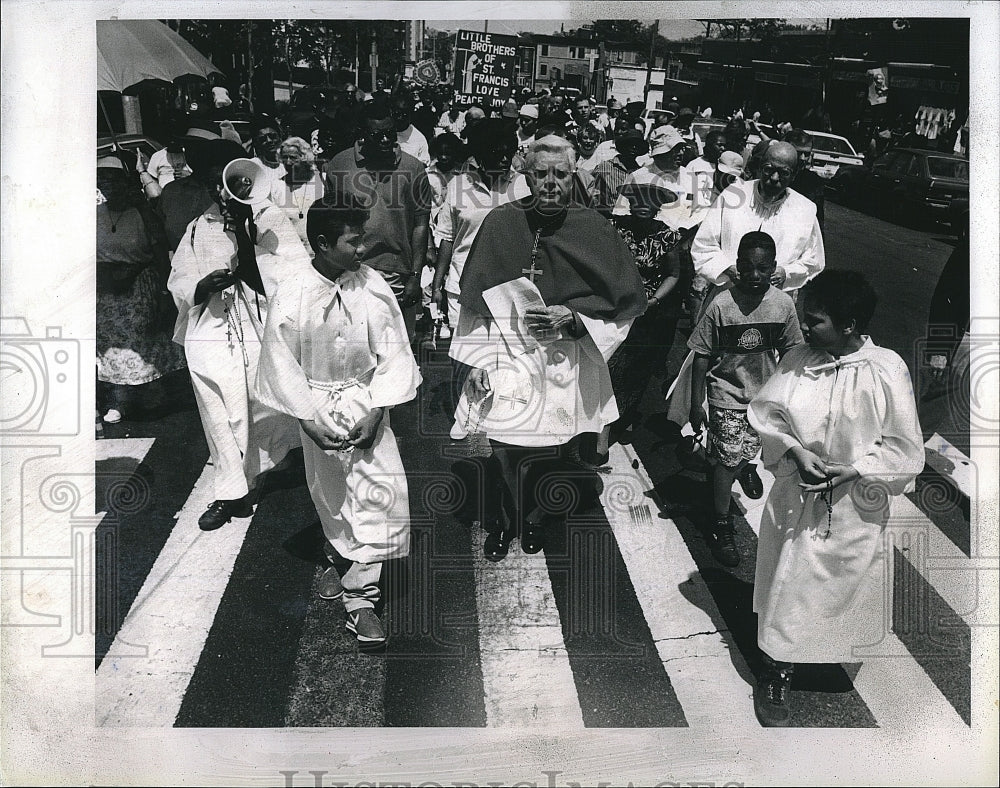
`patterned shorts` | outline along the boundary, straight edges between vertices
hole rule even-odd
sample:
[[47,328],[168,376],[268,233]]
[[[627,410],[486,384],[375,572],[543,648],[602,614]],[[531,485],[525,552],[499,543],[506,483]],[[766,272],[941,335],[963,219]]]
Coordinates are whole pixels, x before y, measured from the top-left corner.
[[728,468],[734,468],[744,460],[752,460],[762,447],[760,437],[750,425],[745,411],[720,408],[710,405],[709,422],[709,459]]

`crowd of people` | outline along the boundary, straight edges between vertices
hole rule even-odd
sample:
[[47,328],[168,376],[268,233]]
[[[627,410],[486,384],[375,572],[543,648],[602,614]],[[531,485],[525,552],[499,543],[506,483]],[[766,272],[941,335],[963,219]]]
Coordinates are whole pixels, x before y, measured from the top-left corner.
[[537,553],[568,514],[555,508],[537,480],[561,475],[592,497],[612,444],[635,424],[650,380],[663,371],[682,319],[690,321],[689,354],[663,405],[672,420],[704,438],[711,469],[713,519],[704,528],[717,562],[736,567],[733,484],[753,499],[763,495],[757,457],[775,477],[761,524],[754,603],[766,670],[758,677],[754,705],[764,725],[790,725],[789,686],[794,663],[845,661],[877,611],[886,509],[868,506],[874,491],[901,493],[923,467],[923,445],[907,366],[865,333],[878,299],[862,275],[825,267],[822,192],[809,179],[810,135],[795,128],[748,146],[752,126],[737,116],[702,140],[690,131],[695,112],[682,108],[648,131],[636,101],[595,116],[591,99],[543,95],[492,110],[426,101],[403,89],[358,100],[350,89],[284,128],[276,118],[255,117],[247,144],[209,122],[183,129],[154,164],[119,151],[98,161],[98,368],[104,421],[117,422],[137,406],[127,392],[187,367],[212,459],[215,494],[199,525],[208,532],[253,512],[264,476],[301,445],[309,490],[322,524],[331,563],[319,587],[323,598],[344,600],[347,627],[364,650],[384,647],[387,630],[376,613],[383,562],[408,554],[409,508],[406,474],[391,425],[392,409],[417,397],[422,377],[413,350],[422,335],[451,340],[453,439],[478,446],[496,481],[495,505],[481,512],[485,558],[502,562],[515,539],[524,553]]

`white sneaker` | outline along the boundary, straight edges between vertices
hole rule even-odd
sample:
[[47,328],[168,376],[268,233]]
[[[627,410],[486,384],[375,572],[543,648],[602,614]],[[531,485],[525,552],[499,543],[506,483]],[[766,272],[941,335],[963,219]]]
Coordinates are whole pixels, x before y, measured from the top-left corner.
[[107,423],[112,424],[120,422],[122,418],[122,414],[119,410],[112,408],[107,411],[102,420]]

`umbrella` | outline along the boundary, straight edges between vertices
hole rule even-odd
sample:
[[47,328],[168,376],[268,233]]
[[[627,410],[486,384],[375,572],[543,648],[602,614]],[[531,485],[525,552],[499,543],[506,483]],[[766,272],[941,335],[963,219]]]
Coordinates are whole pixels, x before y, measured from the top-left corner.
[[[146,80],[159,80],[171,82],[181,76],[192,75],[206,77],[212,73],[222,73],[205,57],[167,25],[157,20],[103,20],[97,22],[97,89],[121,92]],[[98,93],[98,100],[113,139],[115,135],[102,99]]]
[[169,82],[186,75],[207,76],[212,73],[222,73],[212,63],[177,33],[158,20],[112,20],[97,22],[97,89],[121,92],[145,80],[161,80]]

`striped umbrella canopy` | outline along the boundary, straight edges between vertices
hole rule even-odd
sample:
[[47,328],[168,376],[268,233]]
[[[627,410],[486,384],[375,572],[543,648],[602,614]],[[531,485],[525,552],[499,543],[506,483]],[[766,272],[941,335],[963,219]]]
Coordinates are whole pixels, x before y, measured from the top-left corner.
[[212,73],[222,73],[210,61],[167,25],[157,20],[97,20],[97,89],[121,92],[145,80],[160,80],[171,82],[181,76],[192,75],[206,77]]

